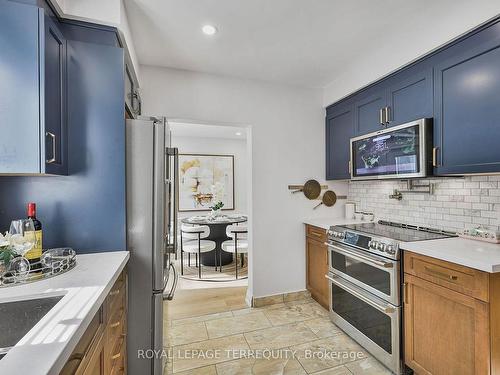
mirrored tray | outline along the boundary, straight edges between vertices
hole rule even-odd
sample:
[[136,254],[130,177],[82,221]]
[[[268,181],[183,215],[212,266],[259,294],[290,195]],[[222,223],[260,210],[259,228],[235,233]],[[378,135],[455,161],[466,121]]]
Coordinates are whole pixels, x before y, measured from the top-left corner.
[[[68,271],[75,267],[76,263],[76,254],[74,250],[70,248],[58,248],[54,249],[50,249],[45,251],[39,261],[31,264],[30,270],[26,272],[21,272],[17,273],[13,271],[8,271],[0,277],[0,288],[24,284],[45,279],[59,275]],[[19,257],[11,259],[11,263],[19,259]]]

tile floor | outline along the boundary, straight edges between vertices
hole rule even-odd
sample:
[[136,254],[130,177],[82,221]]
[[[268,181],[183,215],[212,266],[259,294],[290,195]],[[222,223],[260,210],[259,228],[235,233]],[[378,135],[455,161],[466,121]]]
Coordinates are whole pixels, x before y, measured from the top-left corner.
[[371,357],[356,343],[330,322],[327,311],[310,298],[255,308],[244,307],[245,287],[192,290],[182,290],[177,301],[167,303],[165,320],[165,348],[169,354],[166,366],[166,374],[195,375],[283,374],[290,375],[308,374],[339,375],[363,374],[368,375],[391,374],[388,370]]

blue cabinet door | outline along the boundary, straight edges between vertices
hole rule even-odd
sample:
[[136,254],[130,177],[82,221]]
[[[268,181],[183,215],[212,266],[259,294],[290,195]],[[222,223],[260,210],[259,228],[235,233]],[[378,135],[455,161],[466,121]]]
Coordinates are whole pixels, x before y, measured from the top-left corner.
[[350,102],[344,102],[328,109],[326,120],[326,180],[350,179],[350,139],[354,133],[354,121],[353,104]]
[[2,94],[0,98],[0,173],[40,173],[41,168],[40,161],[41,152],[40,139],[41,135],[39,98],[40,90],[39,78],[40,68],[38,55],[39,39],[39,22],[40,12],[38,8],[30,5],[7,1],[0,1],[0,90]]
[[372,87],[366,91],[361,93],[356,96],[357,99],[354,105],[354,111],[355,131],[356,135],[360,135],[383,129],[385,125],[381,123],[380,110],[387,106],[387,92],[384,83]]
[[432,70],[431,66],[424,69],[410,69],[397,74],[389,80],[388,99],[388,103],[390,110],[390,119],[389,126],[399,125],[407,122],[422,118],[429,118],[433,116],[433,93]]
[[437,166],[435,170],[435,174],[455,174],[500,172],[500,149],[499,145],[500,129],[500,23],[492,26],[496,31],[491,38],[492,30],[488,30],[489,38],[473,45],[467,44],[467,48],[463,48],[461,53],[437,64],[434,68],[434,79],[435,83],[434,94],[435,101],[434,136],[434,143],[437,148]]
[[66,175],[68,171],[67,160],[67,129],[66,106],[66,42],[56,23],[51,20],[49,16],[45,16],[44,35],[43,41],[44,43],[44,75],[43,79],[44,85],[44,126],[45,130],[44,134],[45,152],[44,161],[45,173],[53,174]]

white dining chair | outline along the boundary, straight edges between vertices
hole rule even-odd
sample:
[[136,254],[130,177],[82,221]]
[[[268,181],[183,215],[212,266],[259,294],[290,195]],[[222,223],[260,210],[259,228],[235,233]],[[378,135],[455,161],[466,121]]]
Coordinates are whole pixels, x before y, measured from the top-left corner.
[[196,267],[198,267],[198,275],[200,279],[202,270],[201,261],[201,254],[215,250],[216,246],[215,242],[210,240],[206,240],[210,233],[209,227],[204,225],[198,225],[190,226],[183,224],[181,227],[180,245],[181,253],[181,275],[183,275],[183,254],[184,252],[188,253],[188,266],[190,266],[190,254],[196,254]]
[[238,254],[242,255],[241,256],[241,267],[245,266],[244,265],[244,254],[247,254],[249,250],[248,239],[248,229],[246,225],[229,225],[226,229],[226,235],[232,239],[223,242],[221,247],[223,251],[235,254],[235,278],[238,279]]

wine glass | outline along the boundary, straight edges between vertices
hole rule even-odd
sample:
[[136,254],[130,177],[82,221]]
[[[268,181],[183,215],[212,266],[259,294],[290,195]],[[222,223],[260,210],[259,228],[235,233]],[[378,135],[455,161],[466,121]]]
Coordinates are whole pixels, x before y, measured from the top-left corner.
[[11,236],[11,243],[13,244],[14,250],[18,255],[24,256],[28,251],[32,249],[36,242],[34,223],[33,223],[32,219],[21,219],[17,220],[12,220],[10,227],[9,232]]

